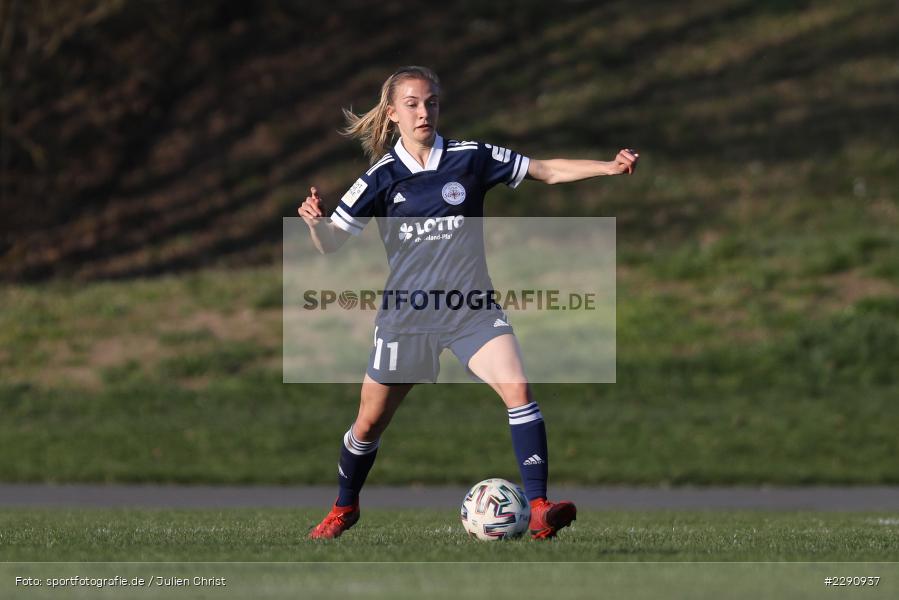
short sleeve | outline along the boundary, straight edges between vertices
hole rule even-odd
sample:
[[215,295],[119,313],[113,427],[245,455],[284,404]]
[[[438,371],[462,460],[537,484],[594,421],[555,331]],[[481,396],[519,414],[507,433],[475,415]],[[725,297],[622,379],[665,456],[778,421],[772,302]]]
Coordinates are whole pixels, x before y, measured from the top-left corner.
[[374,214],[377,195],[373,179],[366,174],[357,179],[342,197],[337,207],[331,215],[332,222],[341,229],[352,235],[358,235]]
[[512,188],[516,188],[523,180],[527,173],[529,165],[529,158],[505,148],[489,144],[483,144],[478,146],[482,165],[482,174],[488,188],[500,183],[504,183]]

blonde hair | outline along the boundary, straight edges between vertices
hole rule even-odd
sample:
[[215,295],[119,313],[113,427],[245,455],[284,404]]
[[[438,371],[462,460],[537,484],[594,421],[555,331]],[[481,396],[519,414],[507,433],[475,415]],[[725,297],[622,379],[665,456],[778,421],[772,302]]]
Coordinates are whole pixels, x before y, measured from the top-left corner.
[[389,76],[382,85],[380,99],[377,105],[366,113],[359,115],[347,109],[342,110],[348,125],[339,132],[345,136],[360,140],[364,151],[372,164],[385,154],[394,125],[387,115],[387,107],[392,103],[395,90],[400,82],[407,79],[419,79],[431,82],[439,90],[440,83],[436,73],[427,67],[417,66],[407,66],[399,69]]

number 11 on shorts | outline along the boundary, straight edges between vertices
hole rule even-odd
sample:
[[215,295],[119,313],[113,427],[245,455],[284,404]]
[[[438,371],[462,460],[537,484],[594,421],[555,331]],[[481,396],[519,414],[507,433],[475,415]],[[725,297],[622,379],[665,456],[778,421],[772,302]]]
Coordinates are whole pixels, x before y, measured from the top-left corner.
[[375,342],[376,348],[373,363],[373,368],[376,370],[380,370],[382,348],[386,345],[389,354],[388,363],[388,371],[396,371],[397,367],[398,342],[395,341],[384,344],[383,339],[378,337]]

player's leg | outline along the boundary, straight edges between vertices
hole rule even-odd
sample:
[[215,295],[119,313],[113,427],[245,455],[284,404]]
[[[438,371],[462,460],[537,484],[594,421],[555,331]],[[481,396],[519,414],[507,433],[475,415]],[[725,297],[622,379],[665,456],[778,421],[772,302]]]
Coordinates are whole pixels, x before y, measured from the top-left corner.
[[338,537],[357,522],[360,516],[359,494],[375,461],[380,438],[402,401],[413,386],[409,384],[385,385],[377,382],[366,374],[362,385],[359,411],[356,420],[344,435],[338,467],[339,493],[334,506],[322,522],[310,531],[309,537],[313,539],[330,539]]
[[531,389],[524,372],[519,345],[515,336],[511,334],[504,334],[489,340],[475,352],[468,363],[468,368],[477,376],[493,388],[504,402],[507,408],[513,445],[522,477],[522,481],[528,500],[545,499],[548,474],[548,458],[546,432],[542,415],[537,404],[533,399]]
[[530,528],[532,536],[539,539],[554,537],[559,529],[568,525],[576,518],[576,508],[572,502],[551,503],[547,501],[547,487],[549,458],[545,425],[539,407],[533,398],[530,386],[525,375],[520,348],[514,334],[504,334],[488,340],[470,358],[467,368],[493,388],[502,399],[507,408],[513,445],[526,494],[530,502],[532,514]]
[[387,427],[400,404],[413,386],[409,384],[383,385],[366,375],[362,385],[359,411],[356,420],[345,434],[339,462],[338,475],[340,489],[336,506],[349,506],[357,504],[359,493],[375,460],[381,435]]
[[504,333],[487,341],[476,350],[467,363],[469,370],[493,388],[505,403],[508,409],[514,409],[522,407],[532,402],[531,390],[525,374],[519,346],[516,337],[510,333]]

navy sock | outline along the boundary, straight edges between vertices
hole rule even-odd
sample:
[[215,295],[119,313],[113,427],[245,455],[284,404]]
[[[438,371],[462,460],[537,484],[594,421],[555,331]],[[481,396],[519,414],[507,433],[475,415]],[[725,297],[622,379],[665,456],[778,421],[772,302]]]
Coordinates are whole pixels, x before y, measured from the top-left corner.
[[345,434],[338,466],[338,472],[339,494],[336,502],[336,506],[349,506],[356,503],[367,476],[375,461],[380,440],[369,442],[361,442],[354,436],[352,426]]
[[532,402],[524,406],[508,410],[509,420],[514,451],[517,458],[524,488],[528,500],[532,501],[538,498],[546,498],[548,473],[548,456],[546,430],[542,415],[536,402]]

